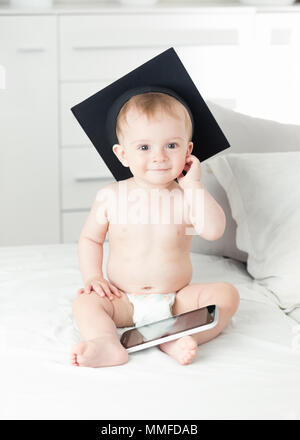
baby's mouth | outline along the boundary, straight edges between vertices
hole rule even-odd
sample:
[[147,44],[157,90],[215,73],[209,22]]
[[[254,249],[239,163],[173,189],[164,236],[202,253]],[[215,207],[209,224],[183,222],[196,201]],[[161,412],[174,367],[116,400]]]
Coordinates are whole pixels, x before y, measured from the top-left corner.
[[168,168],[166,169],[150,169],[150,171],[167,171],[170,169]]

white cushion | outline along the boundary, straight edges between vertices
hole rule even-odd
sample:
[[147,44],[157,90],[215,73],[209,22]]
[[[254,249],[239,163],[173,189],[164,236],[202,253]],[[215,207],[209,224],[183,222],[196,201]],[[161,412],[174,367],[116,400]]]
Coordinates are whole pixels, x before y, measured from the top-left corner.
[[300,278],[299,274],[300,260],[300,152],[230,154],[217,157],[209,162],[214,174],[226,192],[228,197],[233,216],[237,224],[237,230],[236,243],[238,248],[248,254],[247,269],[253,278],[272,292],[274,301],[287,313],[300,305]]
[[[300,126],[280,123],[253,117],[245,115],[223,107],[207,100],[207,105],[230,143],[231,147],[215,156],[216,157],[222,156],[231,153],[240,153],[298,151],[300,148]],[[247,254],[237,248],[235,243],[236,231],[236,223],[232,216],[231,211],[226,194],[224,190],[217,181],[214,175],[210,173],[206,166],[212,159],[202,162],[202,182],[207,189],[222,207],[226,216],[226,228],[223,236],[219,239],[213,242],[207,241],[198,236],[193,237],[191,251],[213,255],[226,256],[243,262],[247,262]]]

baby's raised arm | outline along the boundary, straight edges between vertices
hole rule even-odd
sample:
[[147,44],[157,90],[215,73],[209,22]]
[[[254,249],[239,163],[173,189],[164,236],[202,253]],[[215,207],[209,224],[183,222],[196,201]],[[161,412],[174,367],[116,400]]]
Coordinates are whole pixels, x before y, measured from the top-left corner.
[[85,287],[84,289],[80,289],[80,293],[84,292],[89,293],[92,289],[101,296],[108,296],[111,300],[113,294],[121,296],[119,290],[105,279],[102,272],[103,252],[103,246],[108,228],[109,224],[107,216],[107,207],[103,197],[101,197],[101,190],[99,190],[91,208],[90,212],[81,231],[78,243],[78,249],[79,265]]

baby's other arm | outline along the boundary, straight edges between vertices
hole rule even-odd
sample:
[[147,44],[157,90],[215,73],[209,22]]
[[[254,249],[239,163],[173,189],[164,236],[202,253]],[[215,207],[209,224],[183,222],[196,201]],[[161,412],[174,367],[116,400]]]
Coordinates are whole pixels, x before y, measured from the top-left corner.
[[107,212],[107,195],[111,190],[114,183],[98,191],[97,195],[93,203],[91,210],[81,231],[78,243],[78,248],[79,264],[85,287],[78,291],[78,294],[95,292],[102,297],[106,296],[113,301],[114,295],[121,298],[121,294],[117,287],[112,284],[104,278],[102,270],[103,254],[103,246],[108,228],[109,222]]
[[184,189],[184,197],[187,209],[188,221],[193,225],[196,232],[203,238],[210,241],[216,240],[222,236],[224,232],[226,224],[226,219],[225,214],[222,208],[207,190],[206,190],[201,181],[201,165],[199,159],[195,156],[191,154],[185,158],[187,159],[184,168],[186,172],[185,177],[182,172],[177,178],[179,185]]
[[113,300],[115,295],[121,298],[121,293],[118,288],[104,278],[102,270],[103,254],[103,246],[108,228],[109,222],[107,212],[107,207],[109,203],[109,197],[112,193],[114,183],[99,190],[92,206],[91,210],[81,231],[78,243],[78,248],[79,264],[85,287],[80,289],[77,293],[81,294],[85,293],[89,294],[93,291],[100,296]]
[[107,214],[107,203],[105,197],[102,196],[111,185],[109,185],[99,190],[93,203],[89,214],[85,222],[81,231],[78,243],[78,250],[79,264],[84,283],[94,277],[103,278],[102,268],[103,254],[103,245],[109,225]]
[[[216,240],[223,235],[226,225],[226,219],[225,214],[222,208],[212,196],[205,188],[201,182],[196,182],[188,188],[193,191],[186,194],[186,199],[188,206],[188,215],[190,220],[199,236],[210,241]],[[196,196],[197,190],[200,191],[197,198]]]

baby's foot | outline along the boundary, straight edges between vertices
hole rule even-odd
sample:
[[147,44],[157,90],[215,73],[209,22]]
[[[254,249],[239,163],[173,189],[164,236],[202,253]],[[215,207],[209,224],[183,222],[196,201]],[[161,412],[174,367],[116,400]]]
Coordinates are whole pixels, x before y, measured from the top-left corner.
[[128,360],[128,352],[120,343],[116,337],[105,335],[107,336],[100,337],[87,341],[80,342],[72,347],[71,358],[71,363],[76,366],[99,367],[111,366],[125,364]]
[[178,361],[182,365],[186,365],[192,362],[196,355],[198,346],[196,341],[190,336],[185,336],[181,338],[174,341],[167,342],[160,345],[159,346],[160,349]]

